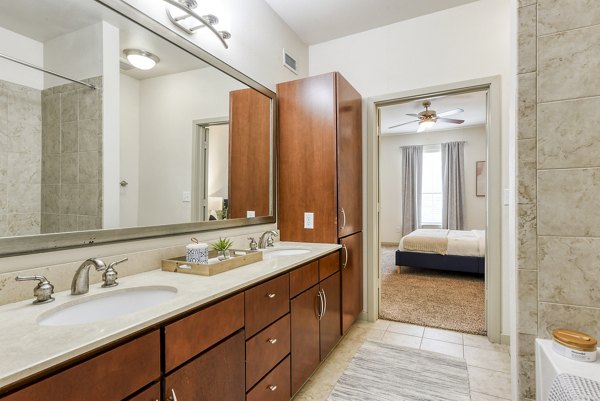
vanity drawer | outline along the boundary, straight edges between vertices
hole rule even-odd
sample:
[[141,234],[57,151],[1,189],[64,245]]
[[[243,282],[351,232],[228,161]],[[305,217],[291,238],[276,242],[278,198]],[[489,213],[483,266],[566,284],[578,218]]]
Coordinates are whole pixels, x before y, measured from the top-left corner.
[[165,332],[165,370],[170,371],[218,342],[243,327],[244,323],[244,294],[238,294],[200,311],[168,325],[164,328]]
[[245,291],[245,322],[246,338],[249,338],[261,330],[280,317],[289,312],[289,274],[285,274]]
[[339,252],[337,251],[333,253],[326,256],[318,260],[319,266],[319,280],[321,281],[330,276],[338,271],[340,266]]
[[160,383],[156,383],[141,393],[129,399],[128,401],[157,401],[161,399],[161,394]]
[[249,389],[257,382],[290,352],[290,316],[288,314],[262,331],[252,338],[246,341],[246,389]]
[[290,392],[290,355],[285,360],[280,363],[277,367],[266,376],[247,394],[246,401],[289,401],[291,395]]
[[45,400],[78,401],[82,400],[91,401],[121,400],[160,377],[160,335],[158,330],[131,341],[21,390],[2,399],[2,401],[22,401]]
[[319,268],[318,261],[315,261],[290,272],[290,298],[292,298],[309,288],[313,286],[319,282]]

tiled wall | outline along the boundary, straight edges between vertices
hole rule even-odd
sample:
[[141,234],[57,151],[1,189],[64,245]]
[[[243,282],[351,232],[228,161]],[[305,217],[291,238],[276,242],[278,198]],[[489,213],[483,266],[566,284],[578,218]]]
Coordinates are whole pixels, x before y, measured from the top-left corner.
[[102,225],[102,83],[102,77],[95,77],[84,81],[97,85],[98,90],[91,89],[78,84],[68,84],[42,90],[42,144],[41,233],[47,233],[99,229]]
[[0,237],[7,236],[40,234],[40,220],[41,202],[40,198],[41,170],[41,91],[5,81],[0,81]]
[[600,80],[600,2],[593,0],[519,0],[518,81],[518,234],[519,328],[519,394],[521,399],[535,399],[535,374],[534,341],[536,337],[549,337],[552,329],[561,326],[575,328],[600,337]]

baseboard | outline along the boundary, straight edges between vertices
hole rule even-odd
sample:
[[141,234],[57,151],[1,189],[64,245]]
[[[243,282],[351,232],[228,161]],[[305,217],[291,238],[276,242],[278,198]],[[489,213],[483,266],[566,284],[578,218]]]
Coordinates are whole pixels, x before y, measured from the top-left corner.
[[501,344],[506,345],[510,345],[510,335],[502,334],[500,340]]
[[363,311],[358,315],[357,320],[360,321],[368,321],[368,316],[367,312]]
[[400,244],[397,242],[381,242],[380,245],[385,246],[394,246],[396,247]]

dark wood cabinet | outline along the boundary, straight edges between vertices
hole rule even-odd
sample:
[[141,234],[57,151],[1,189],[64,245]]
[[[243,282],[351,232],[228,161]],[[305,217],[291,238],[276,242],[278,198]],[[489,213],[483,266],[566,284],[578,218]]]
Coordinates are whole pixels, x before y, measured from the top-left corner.
[[[361,96],[338,72],[277,84],[277,95],[279,119],[279,226],[282,240],[337,243],[340,238],[362,230],[362,171]],[[304,212],[314,212],[314,229],[304,228]]]
[[138,394],[131,398],[127,401],[159,401],[161,398],[161,392],[160,383],[156,383],[147,389]]
[[245,371],[244,350],[245,344],[243,330],[183,366],[167,376],[164,382],[164,400],[207,401],[245,401]]
[[290,356],[289,356],[260,381],[247,395],[246,401],[288,401],[290,398]]
[[343,333],[346,333],[362,311],[363,301],[363,273],[362,264],[363,260],[362,249],[362,233],[357,233],[341,239],[342,248],[341,259],[341,274],[342,290],[341,297],[342,303],[341,307],[342,313],[342,325]]
[[[341,287],[339,267],[338,263],[334,274],[300,294],[291,300],[291,386],[292,394],[296,393],[302,386],[318,366],[341,339]],[[338,256],[337,252],[319,260],[319,265],[324,260],[329,270],[333,268],[330,262],[332,255]]]
[[285,274],[245,291],[245,327],[247,339],[252,336],[262,329],[282,316],[289,312],[289,274]]

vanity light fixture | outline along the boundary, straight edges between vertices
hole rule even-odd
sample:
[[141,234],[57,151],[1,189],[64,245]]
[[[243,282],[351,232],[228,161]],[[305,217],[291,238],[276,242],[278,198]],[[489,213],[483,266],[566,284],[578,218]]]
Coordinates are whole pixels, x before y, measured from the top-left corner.
[[213,14],[200,15],[193,10],[198,6],[196,0],[163,0],[167,3],[166,10],[167,15],[171,22],[185,32],[191,35],[195,33],[198,30],[205,27],[218,37],[221,42],[227,50],[228,46],[225,40],[231,38],[231,34],[227,31],[219,31],[213,26],[219,24],[219,19]]
[[145,50],[128,48],[123,51],[123,53],[126,57],[129,63],[135,67],[141,70],[149,70],[155,67],[155,66],[160,60],[157,56]]

